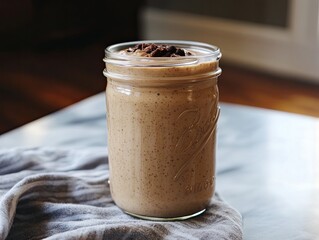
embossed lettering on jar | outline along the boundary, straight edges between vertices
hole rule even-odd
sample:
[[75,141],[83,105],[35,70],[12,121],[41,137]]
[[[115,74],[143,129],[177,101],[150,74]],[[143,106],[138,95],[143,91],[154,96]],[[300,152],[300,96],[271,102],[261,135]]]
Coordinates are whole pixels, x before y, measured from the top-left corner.
[[165,57],[125,54],[122,50],[133,49],[136,43],[125,43],[112,46],[106,49],[106,68],[104,72],[108,80],[106,92],[107,100],[108,142],[109,153],[111,194],[116,204],[127,213],[143,218],[158,219],[183,219],[203,212],[208,205],[214,192],[215,178],[216,126],[219,114],[217,78],[221,71],[218,64],[221,55],[218,48],[210,45],[195,42],[175,41],[152,41],[157,45],[172,45],[179,49],[185,49],[184,56]]

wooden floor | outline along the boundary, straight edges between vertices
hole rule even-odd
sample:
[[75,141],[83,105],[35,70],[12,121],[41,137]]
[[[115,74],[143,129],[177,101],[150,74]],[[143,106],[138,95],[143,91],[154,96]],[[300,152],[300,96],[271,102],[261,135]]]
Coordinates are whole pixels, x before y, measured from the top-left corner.
[[[1,53],[0,58],[0,134],[32,121],[78,101],[94,94],[104,91],[105,85],[105,80],[102,74],[103,66],[102,60],[104,48],[103,43],[81,48],[82,49],[69,49],[47,52],[35,52],[31,51],[10,53]],[[273,76],[226,64],[222,62],[223,73],[219,80],[221,101],[273,109],[319,117],[319,85],[303,83],[290,79]]]

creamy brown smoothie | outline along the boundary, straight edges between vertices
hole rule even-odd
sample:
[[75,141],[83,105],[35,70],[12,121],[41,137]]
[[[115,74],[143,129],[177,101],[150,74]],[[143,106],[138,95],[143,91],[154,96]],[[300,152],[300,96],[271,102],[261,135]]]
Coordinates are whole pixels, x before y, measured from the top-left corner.
[[[145,50],[150,44],[116,50],[114,54],[130,58],[130,64],[121,64],[106,60],[106,73],[108,80],[106,92],[107,100],[108,138],[111,194],[116,204],[126,212],[142,216],[160,218],[172,218],[192,215],[200,212],[206,208],[214,192],[215,175],[216,123],[219,115],[217,77],[220,72],[218,65],[218,57],[204,57],[208,50],[197,48],[180,48],[176,46],[175,50],[170,53],[155,53],[159,56],[154,56],[153,52],[160,48],[168,49],[172,45],[152,45],[153,51]],[[140,58],[144,58],[145,64],[141,64]],[[152,59],[151,64],[146,59]]]

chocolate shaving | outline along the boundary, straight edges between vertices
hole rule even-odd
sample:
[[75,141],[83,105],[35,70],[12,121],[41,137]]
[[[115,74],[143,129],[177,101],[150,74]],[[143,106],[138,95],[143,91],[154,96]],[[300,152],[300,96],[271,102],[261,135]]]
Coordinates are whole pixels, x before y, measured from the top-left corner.
[[131,53],[137,52],[142,52],[145,54],[141,54],[142,56],[153,57],[173,57],[188,56],[192,55],[192,53],[184,49],[175,47],[176,46],[168,45],[158,45],[151,43],[140,43],[142,44],[137,44],[136,46],[126,49],[126,52]]

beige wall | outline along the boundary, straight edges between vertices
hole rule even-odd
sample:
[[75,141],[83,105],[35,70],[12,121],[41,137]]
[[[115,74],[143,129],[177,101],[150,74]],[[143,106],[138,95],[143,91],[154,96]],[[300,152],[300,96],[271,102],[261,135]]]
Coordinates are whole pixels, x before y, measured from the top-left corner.
[[273,74],[288,76],[290,78],[302,81],[311,81],[319,84],[319,29],[318,25],[319,19],[319,0],[309,0],[305,1],[297,0],[290,0],[288,12],[288,27],[279,27],[271,25],[253,23],[245,21],[241,21],[209,16],[157,8],[146,8],[143,13],[142,18],[144,39],[178,39],[200,41],[205,42],[219,46],[222,50],[223,56],[222,60],[258,69]]

